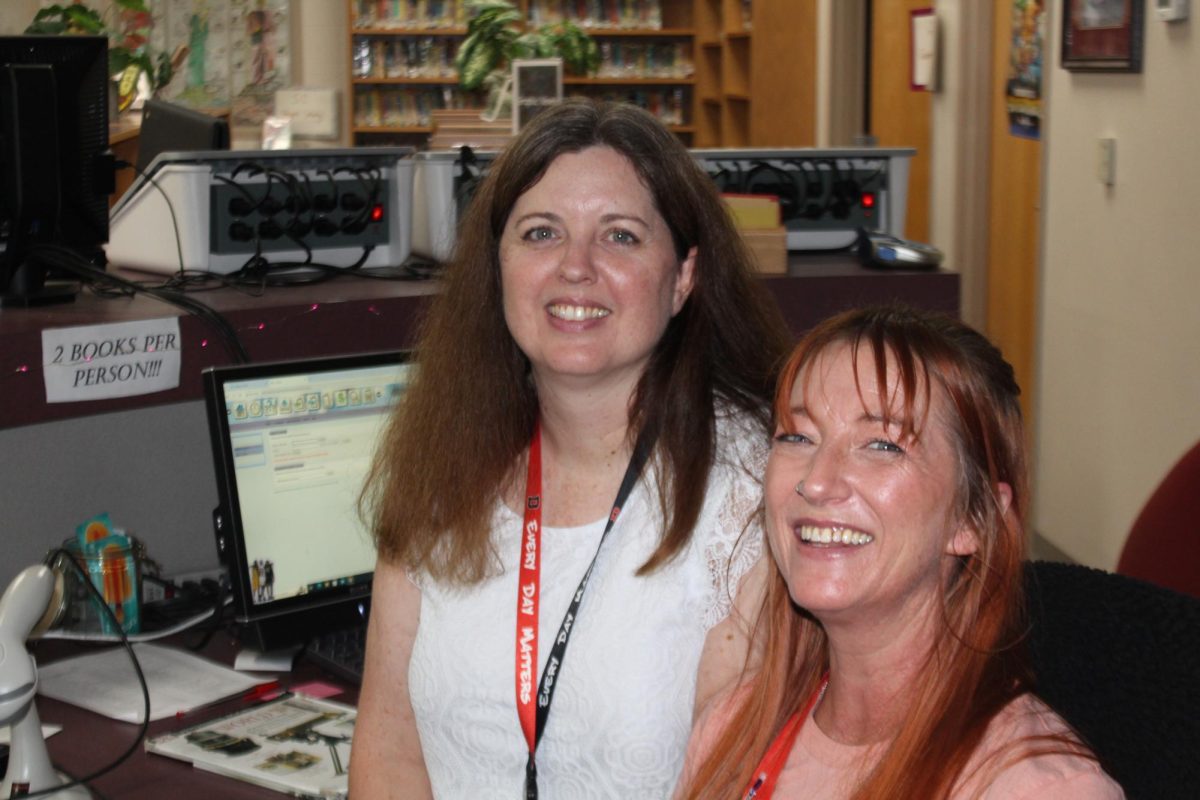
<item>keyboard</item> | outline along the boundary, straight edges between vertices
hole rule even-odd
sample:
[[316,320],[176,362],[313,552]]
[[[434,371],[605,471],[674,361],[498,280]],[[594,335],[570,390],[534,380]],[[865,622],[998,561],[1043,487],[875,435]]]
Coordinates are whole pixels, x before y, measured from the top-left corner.
[[366,644],[366,624],[328,632],[311,639],[305,651],[305,657],[313,663],[339,677],[356,685],[361,684]]

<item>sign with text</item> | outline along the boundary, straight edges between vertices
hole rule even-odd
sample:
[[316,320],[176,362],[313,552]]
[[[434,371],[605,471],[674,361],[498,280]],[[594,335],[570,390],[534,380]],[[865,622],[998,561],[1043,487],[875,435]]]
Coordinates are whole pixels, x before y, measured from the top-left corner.
[[43,365],[47,403],[86,401],[148,394],[178,387],[181,368],[181,343],[178,317],[122,323],[50,329],[42,331]]

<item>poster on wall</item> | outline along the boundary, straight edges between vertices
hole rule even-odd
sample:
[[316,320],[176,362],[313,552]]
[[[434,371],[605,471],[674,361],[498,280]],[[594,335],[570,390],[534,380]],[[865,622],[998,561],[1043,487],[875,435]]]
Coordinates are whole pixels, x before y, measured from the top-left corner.
[[1042,84],[1045,26],[1045,11],[1044,0],[1012,0],[1012,32],[1008,73],[1006,83],[1006,104],[1010,134],[1021,138],[1036,139],[1040,138],[1040,122],[1042,114]]
[[[144,14],[138,15],[138,37],[131,40],[126,12],[107,9],[106,24],[119,23],[125,45],[135,42],[157,65],[160,55],[167,55],[175,68],[169,82],[156,90],[157,96],[198,110],[230,112],[233,125],[259,125],[272,110],[274,90],[290,86],[290,0],[146,0],[150,25],[144,25]],[[53,4],[53,0],[40,0],[43,7]]]
[[154,31],[160,48],[171,51],[181,46],[186,47],[186,58],[164,93],[166,98],[194,108],[207,109],[230,109],[233,124],[258,126],[271,112],[274,90],[290,85],[289,0],[152,0],[149,4],[155,17]]
[[228,109],[231,97],[229,72],[230,12],[228,0],[156,0],[150,4],[154,20],[152,45],[158,49],[175,52],[182,48],[182,59],[171,81],[160,93],[163,98],[199,110]]

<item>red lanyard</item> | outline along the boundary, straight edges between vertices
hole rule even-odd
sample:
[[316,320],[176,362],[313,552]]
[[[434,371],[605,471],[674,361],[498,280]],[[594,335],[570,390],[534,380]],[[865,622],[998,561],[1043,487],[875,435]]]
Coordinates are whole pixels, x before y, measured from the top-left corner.
[[536,749],[536,712],[534,700],[534,684],[538,662],[538,611],[540,590],[541,500],[541,454],[539,425],[535,430],[530,446],[522,536],[517,607],[516,648],[516,692],[519,720],[531,753]]
[[537,800],[536,750],[547,721],[558,676],[561,671],[570,637],[588,582],[597,562],[600,551],[640,475],[654,441],[654,432],[644,429],[639,436],[594,556],[571,599],[551,649],[535,698],[533,688],[538,662],[538,613],[540,596],[541,518],[541,456],[539,423],[535,427],[530,447],[518,580],[515,685],[519,720],[529,749],[525,785],[525,800]]
[[769,800],[797,737],[805,722],[822,696],[828,684],[828,673],[826,673],[802,710],[790,717],[773,741],[755,770],[754,779],[744,795],[744,800]]

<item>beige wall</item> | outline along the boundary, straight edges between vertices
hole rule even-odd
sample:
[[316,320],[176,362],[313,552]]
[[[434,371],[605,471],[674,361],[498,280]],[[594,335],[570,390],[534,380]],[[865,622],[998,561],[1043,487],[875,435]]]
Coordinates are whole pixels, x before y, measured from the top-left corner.
[[[1131,521],[1166,470],[1200,435],[1200,153],[1195,145],[1200,116],[1193,78],[1200,74],[1197,20],[1171,25],[1156,21],[1147,5],[1144,70],[1138,75],[1070,73],[1058,67],[1059,4],[1054,2],[1045,75],[1050,95],[1044,166],[1045,206],[1038,377],[1035,528],[1078,561],[1102,567],[1114,567]],[[1107,189],[1095,177],[1097,138],[1117,138],[1116,185]]]
[[[344,96],[348,85],[350,64],[346,7],[343,2],[332,0],[292,0],[292,13],[293,85],[316,88],[333,88],[338,90],[342,108],[340,127],[343,142],[349,142],[346,125],[348,102]],[[38,0],[0,0],[0,34],[19,34],[32,19],[38,7]]]
[[14,35],[22,33],[27,25],[31,22],[38,8],[37,0],[0,0],[0,35]]
[[349,144],[348,125],[349,101],[345,95],[349,82],[350,58],[348,36],[348,21],[345,3],[331,0],[292,0],[292,40],[294,51],[292,82],[294,86],[310,88],[335,88],[339,93],[341,112],[339,123],[342,143]]

